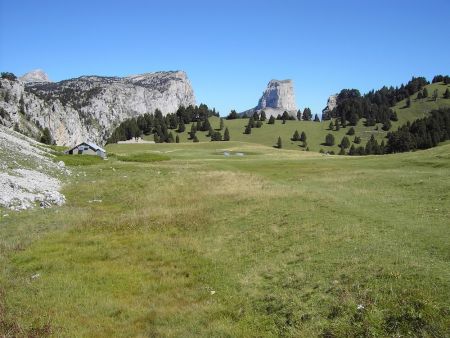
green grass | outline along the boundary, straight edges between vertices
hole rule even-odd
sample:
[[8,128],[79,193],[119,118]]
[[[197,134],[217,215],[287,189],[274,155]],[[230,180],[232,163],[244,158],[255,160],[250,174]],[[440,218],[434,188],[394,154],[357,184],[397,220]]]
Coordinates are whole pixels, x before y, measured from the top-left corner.
[[[328,152],[332,151],[339,153],[339,143],[349,130],[350,126],[342,128],[338,131],[328,129],[330,121],[319,122],[307,121],[287,121],[283,126],[282,121],[276,121],[274,125],[270,125],[264,122],[261,128],[253,128],[250,135],[244,134],[245,127],[248,123],[248,119],[238,119],[234,120],[225,120],[225,127],[228,127],[232,141],[236,141],[259,144],[271,147],[276,145],[279,135],[282,139],[284,149],[303,151],[302,142],[298,141],[290,141],[296,129],[300,134],[303,130],[306,134],[308,146],[311,151],[317,152],[321,149]],[[441,107],[450,107],[450,99],[443,99],[442,96],[447,86],[441,83],[427,85],[430,98],[420,100],[416,100],[417,94],[413,94],[410,108],[405,108],[406,100],[401,101],[393,108],[397,113],[399,119],[397,122],[393,122],[391,130],[395,130],[408,121],[412,121],[425,116],[428,112]],[[373,134],[380,144],[387,137],[387,132],[382,130],[382,123],[372,127],[364,127],[364,120],[360,120],[358,124],[354,128],[356,132],[355,136],[347,136],[352,143],[356,135],[361,138],[361,144],[363,147]],[[176,133],[176,131],[172,131],[173,135],[178,135],[181,143],[192,143],[188,134],[192,124],[187,124],[185,133]],[[335,146],[324,146],[325,137],[329,132],[335,136]],[[197,132],[197,136],[200,142],[210,142],[210,138],[206,136],[208,132]],[[210,121],[213,128],[219,128],[220,122],[219,118],[213,116]],[[431,99],[434,89],[438,89],[439,94],[439,98],[436,102]],[[144,136],[144,139],[153,140],[153,136]],[[224,147],[227,145],[216,145],[217,148]]]
[[98,164],[104,161],[101,157],[93,155],[79,155],[75,154],[73,155],[58,155],[55,157],[55,161],[63,161],[66,165],[71,166],[84,166]]
[[[396,112],[399,118],[398,122],[394,124],[395,130],[399,126],[404,124],[408,121],[412,122],[413,121],[420,118],[426,117],[427,113],[433,110],[436,110],[440,108],[450,107],[450,99],[445,99],[442,97],[446,89],[446,88],[450,88],[450,85],[445,85],[444,82],[431,84],[426,86],[429,94],[428,98],[417,100],[417,94],[411,95],[411,106],[406,109],[406,99],[400,102],[393,108]],[[433,93],[437,88],[439,97],[437,101],[433,101],[432,98]]]
[[124,162],[150,162],[163,161],[170,160],[170,157],[163,155],[151,153],[132,153],[134,154],[126,155],[117,155],[117,159]]
[[[401,336],[444,337],[450,335],[450,264],[449,202],[450,180],[450,143],[425,151],[392,155],[359,157],[329,156],[233,141],[225,143],[109,145],[107,150],[121,156],[138,156],[143,153],[170,154],[171,160],[151,163],[119,161],[113,157],[81,168],[86,176],[71,176],[64,190],[68,202],[64,207],[13,213],[0,219],[0,335],[90,337],[129,336],[178,337],[228,337]],[[247,154],[242,157],[219,155],[225,150]]]

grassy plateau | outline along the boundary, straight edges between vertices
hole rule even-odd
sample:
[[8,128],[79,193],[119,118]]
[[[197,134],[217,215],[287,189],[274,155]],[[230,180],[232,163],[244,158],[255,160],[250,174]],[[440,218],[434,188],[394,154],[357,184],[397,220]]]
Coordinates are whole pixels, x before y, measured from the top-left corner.
[[[62,207],[21,212],[0,211],[0,336],[122,337],[450,337],[450,143],[421,152],[365,157],[329,156],[289,149],[275,149],[271,145],[242,142],[235,141],[168,144],[125,144],[108,146],[109,160],[99,161],[61,157],[73,171],[63,190],[68,202]],[[227,121],[228,126],[242,121]]]

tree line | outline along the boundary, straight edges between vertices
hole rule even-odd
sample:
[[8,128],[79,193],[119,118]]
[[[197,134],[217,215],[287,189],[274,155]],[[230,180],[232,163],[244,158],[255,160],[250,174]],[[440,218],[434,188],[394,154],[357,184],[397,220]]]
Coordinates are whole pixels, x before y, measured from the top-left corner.
[[[279,114],[275,117],[271,116],[273,119],[285,121],[288,120],[300,120],[309,121],[313,120],[313,115],[311,109],[307,107],[303,111],[299,110],[297,111],[296,116],[291,115],[286,111],[283,112],[283,114]],[[256,111],[252,113],[240,114],[235,111],[237,110],[231,110],[231,112],[227,115],[226,119],[228,120],[244,118],[252,118],[256,121],[260,121],[263,122],[267,120],[266,112],[264,110]],[[320,122],[319,116],[315,113],[314,118],[314,122]],[[268,124],[273,124],[272,122]]]
[[[208,118],[212,116],[219,116],[219,113],[214,109],[210,109],[205,103],[198,106],[187,106],[189,107],[180,106],[176,113],[168,114],[164,116],[160,110],[156,109],[154,113],[146,113],[137,117],[127,119],[120,123],[113,131],[110,137],[108,138],[107,143],[115,143],[140,137],[143,135],[149,135],[153,134],[155,142],[160,143],[170,143],[179,141],[178,135],[174,136],[172,130],[182,134],[186,129],[186,124],[192,123],[190,134],[190,138],[196,142],[196,131],[208,131],[211,138],[219,139],[219,135],[212,128],[209,122]],[[223,121],[221,124],[221,131],[223,128]]]
[[407,122],[404,126],[399,127],[397,131],[388,133],[387,150],[388,153],[394,153],[411,151],[419,149],[426,149],[437,146],[439,142],[442,142],[450,139],[450,108],[436,110],[431,112],[430,116],[417,120],[411,123]]
[[323,114],[322,119],[327,120],[334,118],[338,119],[343,123],[348,123],[355,126],[361,118],[366,118],[366,126],[373,126],[377,123],[382,123],[385,130],[389,130],[390,126],[390,121],[398,121],[396,113],[390,108],[399,102],[422,90],[429,82],[423,77],[414,77],[405,85],[403,84],[399,87],[383,87],[376,91],[372,90],[362,96],[358,89],[344,89],[337,95],[337,106],[330,112]]

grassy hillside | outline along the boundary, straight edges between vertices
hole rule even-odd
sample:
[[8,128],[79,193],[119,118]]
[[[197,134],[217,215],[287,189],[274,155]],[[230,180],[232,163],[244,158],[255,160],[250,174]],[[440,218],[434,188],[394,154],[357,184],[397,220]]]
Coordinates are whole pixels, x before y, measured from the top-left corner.
[[[282,138],[283,148],[294,150],[304,150],[301,146],[301,141],[290,141],[296,129],[300,134],[303,130],[307,136],[308,147],[312,151],[318,152],[321,148],[325,151],[334,151],[338,153],[339,149],[338,145],[347,132],[350,127],[342,128],[338,131],[332,131],[328,130],[330,121],[319,122],[305,121],[287,121],[284,126],[281,121],[276,121],[274,125],[268,125],[266,121],[261,128],[253,128],[250,135],[244,134],[245,127],[249,119],[239,119],[235,120],[225,120],[225,126],[229,128],[231,140],[236,141],[255,143],[267,146],[274,146],[279,136]],[[430,97],[427,99],[416,100],[417,94],[411,97],[411,106],[405,109],[406,100],[400,102],[393,108],[397,113],[399,120],[398,122],[393,122],[391,130],[395,130],[401,125],[407,121],[413,121],[418,118],[424,117],[427,112],[440,107],[450,107],[450,99],[443,99],[442,96],[447,86],[441,83],[427,85],[427,87]],[[380,143],[388,134],[381,129],[381,123],[374,127],[364,127],[364,120],[360,120],[358,124],[355,128],[356,134],[354,134],[362,139],[361,146],[365,144],[373,134]],[[335,136],[335,145],[331,147],[324,145],[325,137],[329,132]],[[186,125],[186,132],[178,134],[180,138],[180,142],[193,142],[187,138],[192,125]],[[210,142],[210,138],[206,136],[207,132],[196,132],[200,142]],[[209,119],[214,129],[219,127],[219,118],[213,117]],[[436,88],[439,92],[439,99],[435,102],[431,100],[432,93]],[[348,136],[352,143],[355,136]],[[153,136],[147,136],[146,139],[153,140]],[[227,146],[224,145],[217,145],[218,148]],[[176,131],[172,131],[175,135]]]
[[[443,107],[450,107],[450,99],[443,99],[443,95],[446,89],[450,87],[450,85],[446,85],[442,82],[428,85],[426,87],[429,93],[429,97],[424,99],[417,99],[417,93],[410,97],[411,101],[411,106],[406,109],[406,100],[400,101],[393,109],[397,113],[399,120],[397,123],[393,124],[393,128],[397,129],[397,126],[401,125],[409,121],[413,121],[419,118],[425,117],[426,113]],[[435,89],[437,89],[439,97],[437,101],[432,101],[432,96]]]
[[[381,156],[353,157],[327,156],[233,141],[228,143],[110,145],[107,150],[116,154],[107,161],[72,167],[74,172],[64,189],[68,204],[60,208],[12,213],[0,209],[0,336],[26,336],[108,337],[113,336],[193,337],[436,336],[450,336],[449,242],[450,144],[420,152]],[[230,157],[223,156],[222,146],[230,150]],[[152,162],[146,160],[167,158],[171,160]]]

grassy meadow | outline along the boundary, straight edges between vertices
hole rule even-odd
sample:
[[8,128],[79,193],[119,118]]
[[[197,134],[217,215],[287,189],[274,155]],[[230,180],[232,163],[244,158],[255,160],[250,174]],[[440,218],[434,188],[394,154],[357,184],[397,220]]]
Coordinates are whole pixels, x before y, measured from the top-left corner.
[[[330,121],[317,122],[309,121],[287,121],[283,126],[282,121],[277,120],[274,125],[270,125],[264,122],[261,128],[253,128],[251,135],[243,134],[249,119],[238,119],[234,120],[224,120],[225,127],[228,127],[232,141],[249,142],[265,145],[270,147],[275,146],[279,136],[282,138],[283,148],[293,150],[306,150],[300,141],[292,141],[291,139],[296,129],[300,134],[303,130],[307,137],[307,145],[310,151],[318,152],[322,149],[326,152],[334,151],[336,154],[340,151],[339,144],[342,139],[347,133],[350,127],[342,128],[338,131],[334,130],[329,130]],[[397,113],[398,121],[392,123],[391,131],[395,131],[400,126],[409,121],[411,122],[419,118],[425,117],[426,113],[441,107],[450,107],[450,99],[445,99],[442,97],[446,89],[450,86],[443,83],[436,83],[425,86],[429,93],[429,98],[417,100],[417,94],[411,95],[411,106],[407,108],[405,99],[392,108]],[[352,143],[356,135],[361,138],[361,143],[354,146],[365,145],[373,134],[379,143],[386,138],[387,132],[382,130],[382,124],[370,127],[366,127],[362,118],[355,127],[355,135],[347,137]],[[189,133],[192,124],[188,124],[184,133],[177,133],[174,129],[172,133],[179,136],[181,143],[193,141],[189,139]],[[335,138],[335,146],[325,146],[325,136],[330,132]],[[210,137],[207,137],[208,132],[197,132],[197,136],[200,142],[210,142]],[[210,123],[214,129],[219,129],[220,123],[220,119],[216,117],[210,117]],[[439,97],[437,101],[432,101],[432,94],[437,88]],[[153,140],[153,135],[143,137],[147,140]]]
[[[63,207],[20,212],[0,211],[0,336],[127,337],[401,337],[444,337],[450,335],[450,209],[450,143],[421,152],[365,157],[329,156],[298,151],[294,146],[279,150],[264,142],[257,144],[237,141],[232,131],[232,141],[168,144],[125,144],[107,146],[108,152],[115,154],[106,161],[91,161],[63,158],[73,171],[63,190],[68,202]],[[236,125],[242,121],[226,121],[228,126]],[[277,121],[277,127],[293,127],[290,122],[283,126]]]

